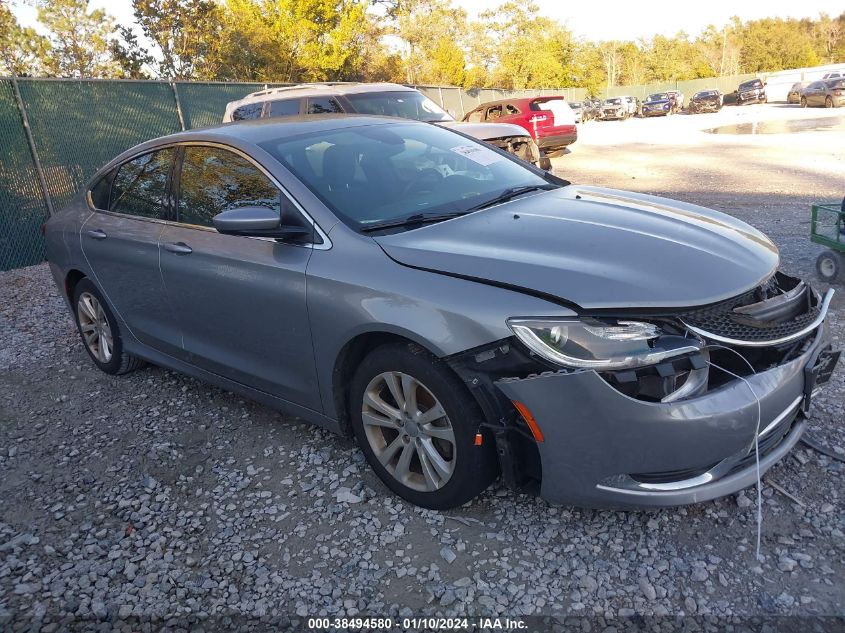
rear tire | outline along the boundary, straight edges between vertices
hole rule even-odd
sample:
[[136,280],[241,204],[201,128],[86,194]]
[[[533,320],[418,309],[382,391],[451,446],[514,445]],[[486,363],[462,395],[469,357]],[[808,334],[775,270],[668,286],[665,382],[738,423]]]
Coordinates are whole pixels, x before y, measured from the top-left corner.
[[842,274],[843,264],[842,258],[840,254],[832,250],[826,250],[819,255],[816,262],[816,267],[819,277],[826,282],[831,283],[835,282]]
[[143,366],[144,361],[125,352],[119,326],[108,304],[99,290],[88,278],[83,278],[76,285],[72,299],[73,311],[78,330],[82,339],[83,345],[94,363],[100,370],[108,374],[117,375],[128,373]]
[[831,96],[827,96],[825,100],[825,108],[833,108],[833,101]]
[[498,473],[498,462],[493,439],[486,432],[481,446],[475,446],[475,438],[483,421],[482,413],[464,385],[446,364],[416,345],[409,343],[391,343],[377,348],[362,361],[351,382],[349,401],[350,418],[357,441],[372,468],[389,489],[407,501],[425,508],[443,510],[459,506],[473,499],[490,485]]
[[808,105],[806,97],[802,96],[800,99],[800,107],[802,108],[806,108]]

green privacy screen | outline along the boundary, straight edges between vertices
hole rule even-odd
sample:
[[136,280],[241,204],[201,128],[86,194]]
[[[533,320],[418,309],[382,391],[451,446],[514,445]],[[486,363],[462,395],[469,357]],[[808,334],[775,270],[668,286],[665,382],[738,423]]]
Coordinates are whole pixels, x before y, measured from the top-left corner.
[[19,110],[16,105],[10,80],[0,80],[0,271],[29,265],[42,261],[44,254],[39,228],[47,216],[47,210],[38,184],[37,175],[26,140]]
[[[219,84],[179,83],[175,87],[168,82],[140,81],[20,79],[18,85],[31,129],[36,150],[55,210],[60,210],[78,192],[98,168],[126,149],[146,140],[179,131],[181,127],[176,98],[178,93],[186,128],[202,127],[221,123],[226,103],[265,88],[264,84]],[[39,229],[47,217],[47,209],[10,80],[0,78],[0,271],[21,267],[44,261],[44,248]]]

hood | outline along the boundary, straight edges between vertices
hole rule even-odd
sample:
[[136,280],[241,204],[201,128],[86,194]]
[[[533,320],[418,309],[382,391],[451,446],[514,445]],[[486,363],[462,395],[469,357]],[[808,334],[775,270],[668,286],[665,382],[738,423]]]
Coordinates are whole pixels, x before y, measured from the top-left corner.
[[696,102],[701,101],[715,101],[719,100],[720,96],[718,95],[708,95],[704,96],[698,96],[693,98],[692,101]]
[[438,126],[456,130],[480,140],[487,140],[512,136],[530,136],[527,130],[518,125],[505,123],[471,123],[455,121],[447,121],[445,122],[437,122]]
[[750,290],[774,273],[780,260],[777,249],[766,236],[746,224],[727,215],[701,207],[654,196],[609,189],[572,185],[558,189],[534,194],[472,214],[414,230],[375,238],[388,256],[403,265],[519,288],[532,293],[552,296],[585,309],[686,308],[717,302]]

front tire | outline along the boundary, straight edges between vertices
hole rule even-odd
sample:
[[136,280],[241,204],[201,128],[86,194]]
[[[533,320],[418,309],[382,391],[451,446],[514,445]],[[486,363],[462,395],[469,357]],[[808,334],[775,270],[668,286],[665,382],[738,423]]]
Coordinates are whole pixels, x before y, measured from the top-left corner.
[[74,290],[72,302],[76,324],[84,346],[92,360],[99,369],[107,374],[116,375],[128,373],[142,366],[144,361],[126,353],[123,348],[123,341],[117,321],[99,289],[88,278],[84,278],[77,283]]
[[827,96],[825,100],[825,108],[833,108],[833,101],[831,96]]
[[463,384],[446,364],[411,342],[379,346],[365,358],[356,371],[351,383],[349,403],[352,426],[358,443],[376,474],[395,494],[416,505],[430,509],[443,510],[459,506],[474,498],[488,487],[499,472],[493,439],[485,435],[481,447],[474,444],[483,419],[480,409]]
[[802,96],[800,99],[800,107],[802,108],[806,108],[808,105],[806,97]]

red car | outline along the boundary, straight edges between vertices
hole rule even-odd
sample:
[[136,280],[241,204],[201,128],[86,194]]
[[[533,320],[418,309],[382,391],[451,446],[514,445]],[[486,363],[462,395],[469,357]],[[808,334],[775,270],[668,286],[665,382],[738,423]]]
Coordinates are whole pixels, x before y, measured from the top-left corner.
[[574,113],[563,96],[543,96],[530,98],[516,98],[484,103],[464,116],[463,122],[494,122],[516,124],[526,129],[542,150],[549,156],[561,155],[566,147],[577,140],[577,132]]

